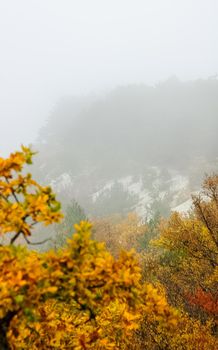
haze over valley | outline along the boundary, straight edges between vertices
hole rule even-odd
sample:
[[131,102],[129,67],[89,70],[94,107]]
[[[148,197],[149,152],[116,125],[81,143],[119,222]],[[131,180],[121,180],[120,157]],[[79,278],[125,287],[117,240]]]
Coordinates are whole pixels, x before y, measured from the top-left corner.
[[109,215],[117,212],[126,213],[136,210],[141,216],[146,216],[152,210],[158,210],[165,215],[169,214],[170,209],[176,208],[189,199],[191,193],[198,190],[206,173],[211,173],[217,171],[218,163],[218,141],[217,137],[218,123],[218,80],[214,78],[183,82],[179,81],[176,77],[172,77],[154,87],[139,84],[120,87],[101,96],[89,97],[68,97],[60,101],[53,110],[46,126],[41,129],[37,142],[33,147],[39,151],[36,165],[38,176],[52,183],[64,200],[76,199],[90,215]]

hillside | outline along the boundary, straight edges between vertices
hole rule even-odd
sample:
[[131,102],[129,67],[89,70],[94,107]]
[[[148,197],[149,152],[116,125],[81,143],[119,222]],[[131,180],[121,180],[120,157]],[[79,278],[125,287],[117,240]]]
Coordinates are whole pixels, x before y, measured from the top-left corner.
[[150,210],[159,210],[166,214],[173,208],[177,207],[187,200],[191,192],[198,190],[203,176],[218,169],[218,80],[214,78],[187,82],[181,82],[174,77],[153,87],[142,85],[134,85],[120,88],[98,97],[70,97],[62,99],[53,110],[45,127],[41,129],[38,139],[34,147],[39,151],[38,162],[35,168],[35,172],[40,178],[53,183],[64,199],[76,198],[91,215],[106,215],[115,212],[123,212],[135,210],[143,217]]

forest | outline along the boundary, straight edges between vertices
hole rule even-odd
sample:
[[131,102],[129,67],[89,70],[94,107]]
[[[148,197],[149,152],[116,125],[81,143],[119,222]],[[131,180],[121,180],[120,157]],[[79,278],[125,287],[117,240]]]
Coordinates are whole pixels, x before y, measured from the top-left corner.
[[[63,216],[60,204],[50,186],[41,185],[33,177],[29,169],[34,153],[30,148],[22,146],[21,150],[13,153],[7,158],[0,158],[0,229],[1,235],[0,258],[0,346],[1,350],[12,349],[130,349],[134,350],[155,349],[185,349],[214,350],[218,348],[217,333],[217,316],[218,308],[217,289],[218,271],[217,267],[218,243],[218,175],[214,173],[205,177],[200,192],[192,197],[192,209],[186,213],[173,212],[167,219],[158,214],[143,222],[135,213],[129,213],[125,216],[101,217],[90,223],[80,205],[74,201]],[[48,225],[55,223],[55,229],[58,233],[45,250],[38,249],[45,241],[37,242],[33,240],[35,233],[35,226]]]
[[0,350],[218,350],[218,39],[218,0],[112,0],[108,1],[96,0],[11,0],[0,2],[0,229]]
[[146,84],[121,86],[101,95],[91,96],[71,96],[65,97],[56,102],[45,124],[39,131],[37,139],[32,146],[38,151],[33,166],[33,175],[42,183],[52,185],[64,207],[70,205],[70,201],[74,199],[82,206],[89,217],[98,217],[119,214],[125,215],[133,211],[141,217],[154,216],[158,211],[163,216],[168,217],[171,210],[190,200],[192,193],[198,192],[204,177],[206,173],[218,172],[217,141],[218,120],[217,116],[218,108],[218,80],[214,78],[193,80],[183,82],[174,76],[154,86],[144,85]]

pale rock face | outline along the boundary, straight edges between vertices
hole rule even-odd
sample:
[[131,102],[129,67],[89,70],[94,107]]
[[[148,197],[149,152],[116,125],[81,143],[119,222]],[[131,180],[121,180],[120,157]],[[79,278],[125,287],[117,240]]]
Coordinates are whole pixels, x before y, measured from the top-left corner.
[[175,211],[181,213],[187,213],[190,209],[191,211],[192,205],[192,201],[193,200],[189,199],[188,200],[173,208],[172,207],[172,211]]
[[171,181],[171,187],[170,185],[171,190],[175,191],[175,192],[177,191],[184,190],[189,184],[188,178],[185,176],[183,176],[179,174],[178,174],[174,176]]
[[[142,218],[149,217],[151,214],[154,203],[159,201],[160,202],[166,201],[168,204],[171,211],[177,211],[183,213],[188,212],[191,208],[192,204],[192,200],[190,199],[191,193],[189,186],[189,181],[188,177],[180,174],[173,170],[169,171],[170,177],[166,179],[161,178],[161,174],[160,169],[152,167],[153,174],[153,178],[149,179],[149,185],[144,179],[143,175],[137,176],[137,182],[134,176],[130,175],[120,178],[104,182],[101,187],[96,184],[88,189],[89,181],[88,174],[83,183],[78,182],[78,179],[74,178],[68,173],[64,173],[54,180],[51,181],[51,185],[56,192],[67,198],[72,198],[76,196],[76,200],[80,201],[80,196],[78,195],[81,189],[84,193],[87,187],[87,197],[91,202],[94,208],[97,202],[102,197],[109,197],[113,187],[115,184],[119,184],[125,193],[127,193],[130,198],[134,198],[134,204],[127,208],[129,212],[134,211]],[[97,188],[99,190],[93,190]]]
[[[56,191],[66,197],[72,197],[76,194],[80,193],[80,190],[86,191],[86,185],[89,200],[91,200],[91,204],[94,208],[97,202],[103,198],[109,198],[114,185],[118,184],[128,196],[128,198],[134,199],[133,204],[126,209],[130,212],[134,211],[142,218],[149,217],[152,212],[154,204],[158,202],[168,204],[170,210],[175,210],[181,212],[187,212],[191,207],[192,202],[191,202],[190,197],[191,193],[189,187],[189,182],[188,177],[179,174],[175,171],[169,172],[170,176],[166,179],[162,178],[160,170],[152,167],[151,171],[153,175],[147,181],[145,175],[138,175],[137,178],[131,175],[130,175],[112,180],[103,182],[101,186],[96,183],[88,189],[89,181],[88,175],[83,183],[79,182],[68,173],[64,173],[52,182],[51,184]],[[80,196],[77,195],[77,200],[80,201]]]
[[73,180],[69,174],[68,173],[64,173],[54,180],[51,181],[51,186],[56,190],[54,191],[60,192],[68,188],[73,186]]
[[111,189],[114,184],[114,181],[109,181],[111,182],[106,183],[100,190],[92,194],[92,200],[94,204],[98,198],[108,190],[112,190]]

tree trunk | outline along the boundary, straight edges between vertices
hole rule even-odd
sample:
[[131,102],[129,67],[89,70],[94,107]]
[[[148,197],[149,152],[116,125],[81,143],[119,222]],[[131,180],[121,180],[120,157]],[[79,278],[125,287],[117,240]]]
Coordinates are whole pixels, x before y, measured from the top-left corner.
[[12,319],[16,313],[14,312],[8,312],[6,316],[2,319],[0,321],[0,350],[10,350],[10,348],[7,337],[7,333],[10,323]]

